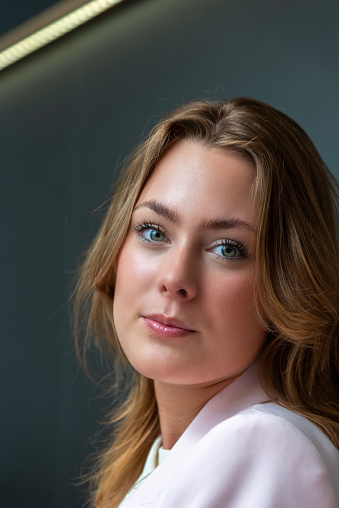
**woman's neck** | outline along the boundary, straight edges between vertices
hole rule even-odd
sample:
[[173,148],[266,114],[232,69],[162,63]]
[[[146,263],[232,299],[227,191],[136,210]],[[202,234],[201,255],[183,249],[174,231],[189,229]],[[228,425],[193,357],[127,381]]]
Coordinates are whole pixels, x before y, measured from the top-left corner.
[[176,385],[154,381],[155,392],[158,406],[161,432],[162,436],[163,448],[168,450],[172,448],[193,420],[210,399],[212,398],[220,391],[231,383],[234,379],[227,379],[208,386],[189,386]]

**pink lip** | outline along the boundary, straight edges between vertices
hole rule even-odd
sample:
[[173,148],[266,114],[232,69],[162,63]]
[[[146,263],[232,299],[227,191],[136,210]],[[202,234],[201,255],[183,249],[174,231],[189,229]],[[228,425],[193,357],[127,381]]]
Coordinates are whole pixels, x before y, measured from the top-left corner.
[[174,338],[183,337],[189,335],[197,331],[188,326],[184,323],[177,319],[173,317],[167,317],[163,315],[149,315],[147,316],[142,316],[145,324],[153,333],[159,336],[167,338]]

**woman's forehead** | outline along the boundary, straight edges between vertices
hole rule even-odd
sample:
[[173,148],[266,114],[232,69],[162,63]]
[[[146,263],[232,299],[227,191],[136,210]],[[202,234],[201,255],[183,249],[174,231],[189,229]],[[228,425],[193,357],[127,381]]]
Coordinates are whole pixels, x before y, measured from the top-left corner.
[[180,141],[173,145],[161,160],[143,189],[136,204],[137,209],[144,202],[159,202],[178,215],[187,215],[196,216],[198,221],[220,219],[224,217],[237,217],[239,221],[247,222],[255,229],[254,205],[252,194],[253,183],[255,176],[254,165],[250,160],[226,150],[218,148],[210,148],[194,141]]

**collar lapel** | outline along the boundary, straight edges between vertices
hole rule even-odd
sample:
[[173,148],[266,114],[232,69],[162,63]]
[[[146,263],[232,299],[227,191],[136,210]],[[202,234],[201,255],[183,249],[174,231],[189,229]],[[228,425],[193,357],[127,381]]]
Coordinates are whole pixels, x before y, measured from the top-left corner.
[[155,469],[150,476],[145,479],[124,505],[124,508],[151,507],[160,499],[165,488],[180,467],[183,462],[200,439],[214,427],[226,419],[253,405],[269,401],[269,398],[263,390],[258,379],[258,362],[256,362],[249,368],[242,375],[212,398],[203,408],[186,430],[177,442],[162,464]]

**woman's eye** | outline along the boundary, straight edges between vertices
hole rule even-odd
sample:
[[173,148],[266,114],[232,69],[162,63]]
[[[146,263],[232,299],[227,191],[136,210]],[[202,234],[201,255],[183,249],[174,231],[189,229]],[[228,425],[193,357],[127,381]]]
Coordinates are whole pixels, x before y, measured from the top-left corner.
[[225,258],[232,258],[236,257],[237,253],[237,248],[233,246],[228,244],[224,245],[219,245],[213,249],[215,253]]
[[149,223],[145,221],[145,222],[134,224],[133,228],[137,233],[140,239],[145,242],[158,243],[162,242],[167,241],[166,235],[158,225]]
[[155,242],[161,242],[165,240],[165,234],[160,231],[160,230],[152,228],[147,228],[149,229],[144,229],[142,233],[144,238],[147,240]]
[[244,245],[237,242],[234,245],[230,242],[224,241],[224,242],[216,246],[211,249],[213,253],[219,256],[224,259],[233,259],[238,260],[244,257],[248,257],[249,253]]

